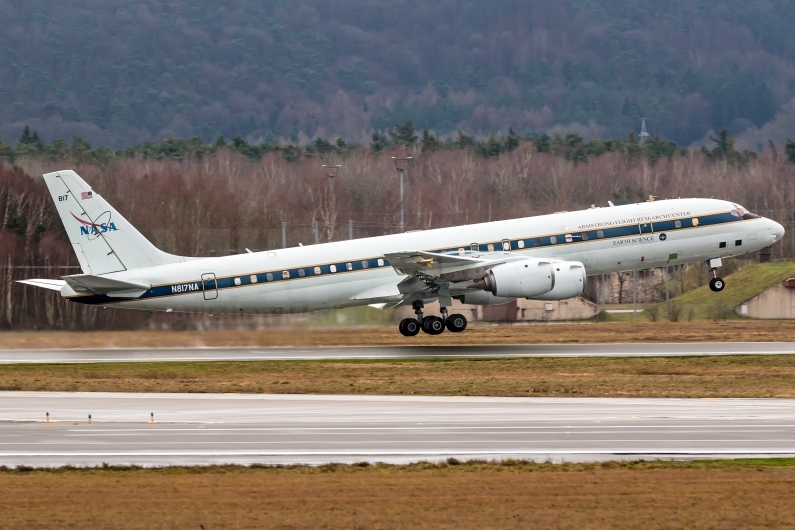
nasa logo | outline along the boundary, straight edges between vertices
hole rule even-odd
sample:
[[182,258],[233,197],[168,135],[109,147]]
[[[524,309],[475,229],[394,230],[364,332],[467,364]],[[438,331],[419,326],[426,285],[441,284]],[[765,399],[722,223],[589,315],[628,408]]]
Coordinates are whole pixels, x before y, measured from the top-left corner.
[[70,212],[75,219],[83,225],[80,228],[80,235],[94,236],[111,231],[116,231],[117,229],[114,223],[109,220],[109,215],[107,222],[102,222],[92,223],[92,222],[83,220],[73,213]]
[[667,235],[664,233],[663,233],[659,235],[659,239],[662,241],[665,241],[667,239]]

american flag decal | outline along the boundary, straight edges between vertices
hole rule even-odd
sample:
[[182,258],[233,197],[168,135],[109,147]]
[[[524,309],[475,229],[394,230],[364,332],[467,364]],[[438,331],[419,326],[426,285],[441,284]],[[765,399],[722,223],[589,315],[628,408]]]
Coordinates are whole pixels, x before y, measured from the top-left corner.
[[84,199],[89,199],[93,198],[93,192],[91,191],[87,191],[89,192],[81,192],[81,199],[86,200]]

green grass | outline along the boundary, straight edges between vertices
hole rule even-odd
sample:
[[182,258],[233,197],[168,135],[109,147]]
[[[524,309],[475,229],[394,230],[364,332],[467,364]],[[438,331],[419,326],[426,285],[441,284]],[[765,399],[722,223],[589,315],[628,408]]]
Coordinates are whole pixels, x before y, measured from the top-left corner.
[[[795,262],[772,262],[752,265],[724,278],[726,286],[724,290],[717,293],[711,291],[708,285],[697,288],[672,299],[681,309],[679,320],[687,320],[691,310],[693,319],[715,319],[740,318],[734,311],[735,307],[762,292],[772,287],[795,274]],[[661,303],[659,308],[663,319],[665,314],[665,304]]]

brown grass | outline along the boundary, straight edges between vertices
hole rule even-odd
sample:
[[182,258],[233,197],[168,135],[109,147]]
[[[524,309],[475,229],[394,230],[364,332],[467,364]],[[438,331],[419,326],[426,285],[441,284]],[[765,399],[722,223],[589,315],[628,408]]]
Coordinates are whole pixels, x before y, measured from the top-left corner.
[[795,356],[784,355],[742,356],[632,358],[542,358],[463,360],[436,359],[432,360],[305,361],[190,362],[0,365],[0,390],[159,392],[212,392],[322,394],[531,396],[654,397],[795,397]]
[[398,466],[324,466],[320,468],[251,468],[229,467],[147,470],[0,471],[0,529],[124,528],[128,529],[203,528],[207,530],[222,528],[254,529],[379,528],[489,529],[494,528],[721,528],[792,527],[795,523],[791,492],[795,491],[795,466],[763,463],[740,465],[729,463],[663,463],[552,465],[511,462]]
[[147,347],[183,347],[322,346],[503,344],[643,342],[707,342],[790,341],[795,335],[795,321],[754,321],[746,320],[719,322],[699,321],[674,323],[640,320],[636,322],[620,322],[530,325],[475,326],[460,334],[447,333],[434,337],[422,334],[412,338],[401,337],[396,327],[358,328],[284,328],[255,331],[234,330],[212,331],[187,331],[69,332],[33,331],[0,333],[0,349],[96,348]]

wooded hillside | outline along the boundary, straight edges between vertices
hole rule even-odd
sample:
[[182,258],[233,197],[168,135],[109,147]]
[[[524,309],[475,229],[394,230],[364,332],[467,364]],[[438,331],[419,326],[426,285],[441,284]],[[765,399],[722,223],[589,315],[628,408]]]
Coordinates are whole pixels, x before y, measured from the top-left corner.
[[650,132],[684,145],[704,137],[710,129],[728,128],[734,136],[745,134],[746,148],[761,150],[769,137],[780,144],[786,136],[794,136],[795,90],[795,11],[788,1],[719,2],[614,0],[540,2],[453,0],[417,2],[411,0],[187,1],[141,0],[0,0],[0,139],[11,144],[28,123],[47,140],[77,136],[115,149],[148,140],[199,135],[206,141],[240,134],[249,141],[280,139],[294,143],[318,137],[364,143],[374,130],[385,130],[407,119],[442,136],[462,130],[476,136],[516,129],[519,134],[569,132],[611,139],[639,129],[641,115],[648,118]]

